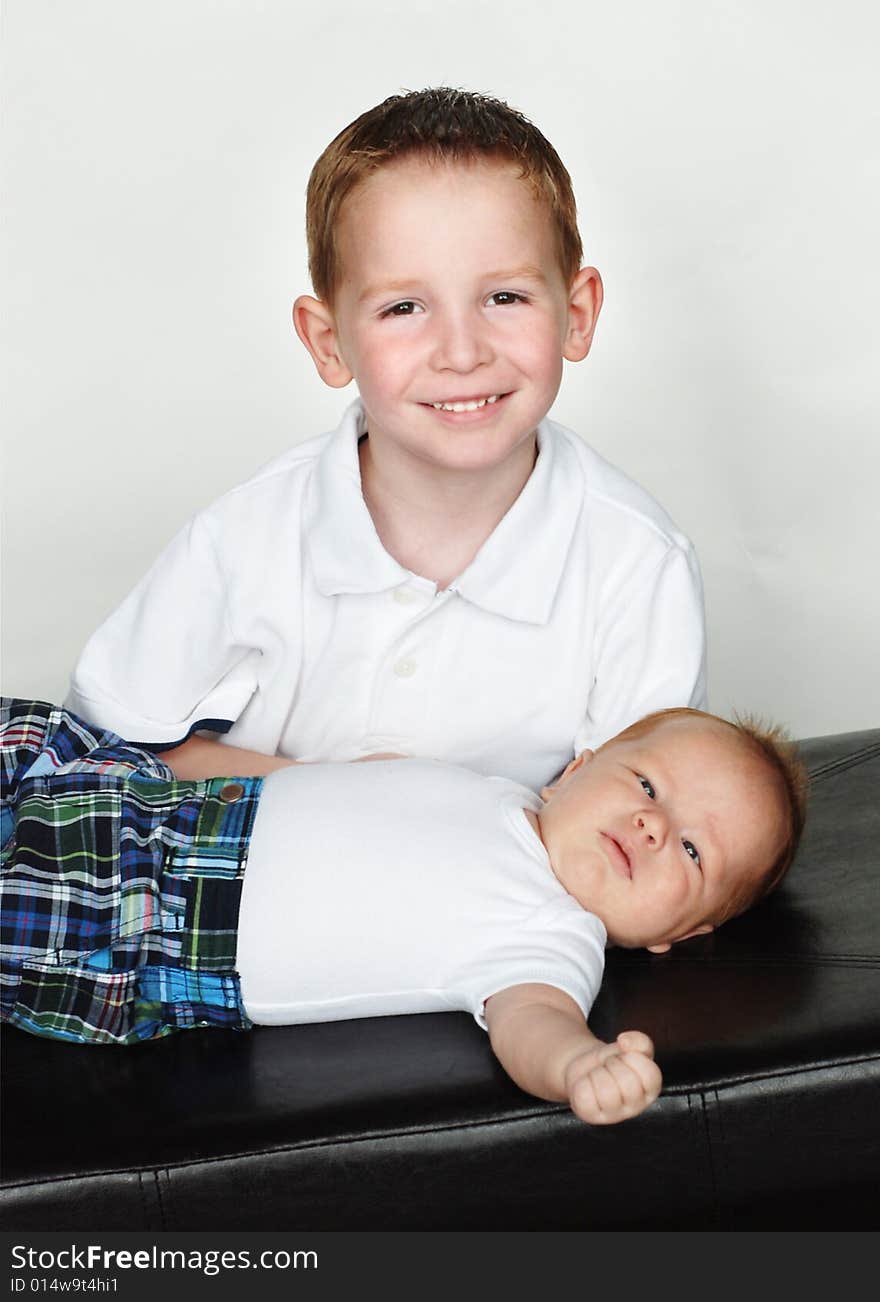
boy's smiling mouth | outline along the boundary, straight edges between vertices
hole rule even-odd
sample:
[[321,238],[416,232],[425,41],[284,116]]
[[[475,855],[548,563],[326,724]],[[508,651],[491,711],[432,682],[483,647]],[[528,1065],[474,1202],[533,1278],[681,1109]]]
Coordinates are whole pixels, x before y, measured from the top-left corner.
[[611,835],[603,831],[600,835],[604,844],[609,862],[615,872],[629,881],[632,877],[632,866],[630,856],[618,840]]
[[505,395],[499,394],[488,395],[488,396],[473,398],[459,398],[434,402],[430,404],[435,410],[439,410],[455,412],[472,411],[478,410],[488,405],[492,405]]

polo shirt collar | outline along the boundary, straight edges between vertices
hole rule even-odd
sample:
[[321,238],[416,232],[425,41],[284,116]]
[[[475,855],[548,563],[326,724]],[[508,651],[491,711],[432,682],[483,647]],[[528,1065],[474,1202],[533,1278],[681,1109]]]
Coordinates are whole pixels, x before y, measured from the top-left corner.
[[402,585],[411,575],[383,547],[363,498],[358,453],[358,440],[367,431],[365,411],[358,398],[348,406],[337,429],[329,439],[317,460],[312,487],[307,534],[310,559],[317,586],[324,596],[381,592]]
[[524,489],[463,573],[449,587],[484,610],[515,620],[540,625],[547,624],[564,571],[584,499],[583,474],[576,454],[556,426],[546,419],[538,427],[538,458]]
[[[538,458],[523,491],[463,573],[449,585],[451,591],[488,612],[527,623],[547,624],[564,570],[583,501],[582,472],[576,455],[551,422],[545,419],[538,427]],[[309,551],[316,582],[323,595],[376,593],[396,587],[410,579],[412,575],[384,550],[362,496],[357,441],[366,430],[366,415],[359,399],[347,407],[340,425],[318,457],[310,512]]]

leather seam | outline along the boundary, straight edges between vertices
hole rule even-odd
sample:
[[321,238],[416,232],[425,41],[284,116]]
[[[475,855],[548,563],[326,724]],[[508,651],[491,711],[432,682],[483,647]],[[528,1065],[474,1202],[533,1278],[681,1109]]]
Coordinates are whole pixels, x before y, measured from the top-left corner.
[[[385,1139],[402,1139],[492,1128],[501,1125],[522,1123],[567,1112],[566,1105],[561,1104],[551,1107],[473,1123],[454,1122],[429,1128],[384,1130],[317,1140],[305,1140],[301,1143],[219,1155],[207,1158],[186,1159],[157,1166],[111,1168],[87,1173],[59,1175],[23,1181],[10,1182],[0,1188],[0,1192],[44,1186],[71,1181],[85,1181],[145,1171],[159,1172],[206,1167],[225,1162],[236,1162],[332,1147],[344,1148],[353,1144],[374,1142]],[[711,1083],[664,1087],[660,1097],[678,1097],[702,1094],[709,1090],[716,1091],[751,1082],[792,1077],[833,1067],[880,1063],[880,1053],[855,1058],[832,1060],[739,1077],[732,1077]]]
[[880,742],[866,746],[855,752],[821,764],[816,769],[808,769],[810,781],[814,783],[834,774],[857,766],[875,757],[880,755]]
[[140,1197],[141,1207],[141,1218],[145,1225],[148,1225],[151,1219],[150,1213],[151,1209],[148,1200],[146,1190],[146,1186],[149,1181],[149,1171],[140,1170],[138,1173],[138,1189]]
[[716,1166],[716,1157],[712,1138],[710,1120],[706,1092],[701,1090],[695,1095],[699,1102],[703,1141],[709,1178],[712,1218],[717,1228],[720,1222],[719,1187]]
[[[851,954],[832,954],[823,955],[778,955],[763,957],[757,962],[753,956],[716,958],[712,959],[711,967],[714,971],[721,967],[742,968],[757,971],[768,968],[814,966],[830,966],[851,967],[855,969],[875,969],[880,971],[880,956]],[[664,966],[674,964],[704,968],[706,964],[703,958],[671,955],[662,957]],[[654,966],[649,962],[638,962],[626,965],[630,968]]]
[[167,1231],[167,1222],[162,1187],[161,1175],[162,1167],[152,1168],[153,1179],[159,1212],[161,1231]]
[[691,1082],[677,1086],[664,1087],[662,1095],[679,1097],[694,1092],[713,1090],[717,1095],[718,1091],[745,1084],[756,1083],[764,1081],[792,1079],[810,1073],[821,1072],[825,1073],[838,1068],[880,1063],[880,1052],[855,1057],[822,1059],[777,1069],[730,1076],[702,1085],[696,1082]]

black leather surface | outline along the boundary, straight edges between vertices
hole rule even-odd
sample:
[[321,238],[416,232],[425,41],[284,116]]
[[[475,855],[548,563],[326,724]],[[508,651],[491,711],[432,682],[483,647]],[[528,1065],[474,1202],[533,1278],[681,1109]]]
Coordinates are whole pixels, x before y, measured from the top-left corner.
[[653,1035],[665,1078],[664,1094],[646,1115],[622,1126],[590,1129],[559,1107],[522,1095],[495,1063],[486,1037],[464,1013],[380,1019],[293,1028],[261,1028],[247,1035],[197,1030],[127,1050],[60,1045],[6,1029],[3,1038],[3,1137],[0,1218],[8,1229],[565,1229],[632,1228],[730,1229],[877,1228],[880,1216],[880,729],[803,742],[814,779],[809,821],[799,857],[780,893],[717,934],[682,943],[666,956],[611,950],[603,990],[591,1020],[600,1035],[635,1026]]

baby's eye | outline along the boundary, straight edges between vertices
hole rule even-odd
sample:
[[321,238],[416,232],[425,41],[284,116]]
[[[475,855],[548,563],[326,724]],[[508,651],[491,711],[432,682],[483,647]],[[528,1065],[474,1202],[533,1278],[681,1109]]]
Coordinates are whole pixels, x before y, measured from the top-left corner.
[[523,296],[512,291],[498,291],[489,296],[489,302],[497,306],[504,306],[525,301]]
[[385,309],[380,313],[380,317],[383,318],[394,316],[405,316],[412,315],[421,310],[418,304],[410,300],[406,300],[395,304],[390,307]]
[[701,860],[699,852],[694,844],[688,840],[683,840],[682,843],[686,853],[699,867],[701,864]]
[[656,791],[651,782],[645,777],[637,774],[640,785],[651,800],[656,799]]

